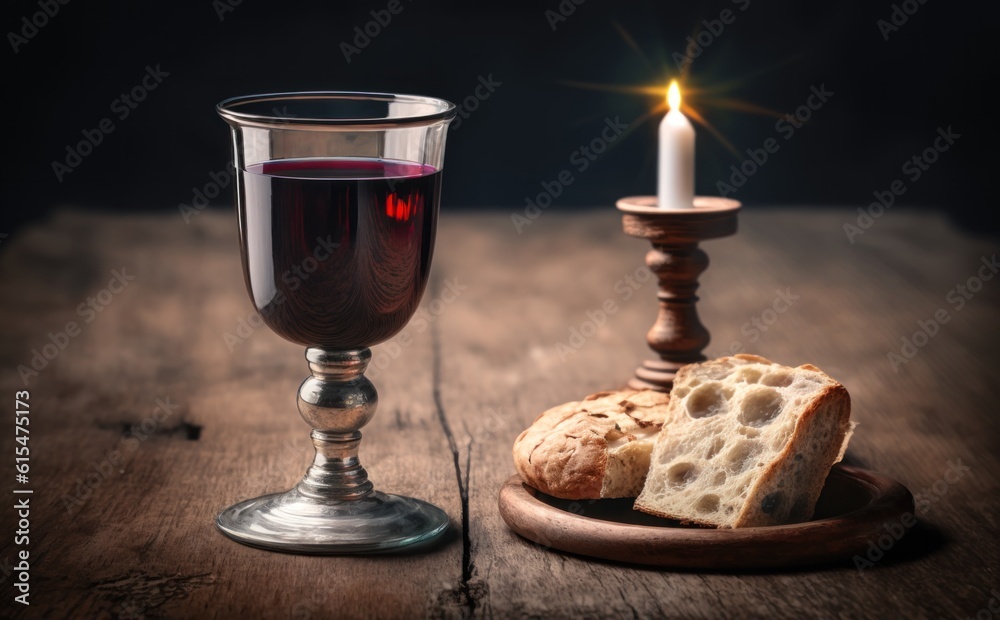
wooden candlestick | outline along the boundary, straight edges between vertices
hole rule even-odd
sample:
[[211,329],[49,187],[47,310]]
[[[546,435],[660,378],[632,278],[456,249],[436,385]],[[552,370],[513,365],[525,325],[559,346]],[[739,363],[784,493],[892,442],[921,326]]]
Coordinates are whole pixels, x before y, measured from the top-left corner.
[[646,254],[646,263],[659,280],[658,297],[660,308],[657,320],[647,334],[647,342],[659,358],[644,361],[628,384],[633,389],[648,388],[664,392],[670,392],[677,369],[684,365],[705,360],[702,352],[710,340],[710,335],[699,319],[696,309],[698,278],[709,264],[708,255],[698,247],[700,241],[733,235],[737,229],[737,214],[742,205],[737,201],[719,197],[695,197],[693,209],[659,209],[655,195],[619,199],[616,206],[623,214],[623,228],[628,235],[649,240],[654,248]]

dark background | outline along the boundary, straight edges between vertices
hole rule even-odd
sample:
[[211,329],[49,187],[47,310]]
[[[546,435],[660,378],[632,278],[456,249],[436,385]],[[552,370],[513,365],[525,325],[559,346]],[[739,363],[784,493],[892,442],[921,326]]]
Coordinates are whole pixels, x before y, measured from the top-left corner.
[[[775,118],[692,102],[741,153],[777,136],[782,148],[733,197],[753,205],[868,204],[896,178],[909,186],[899,204],[945,209],[958,223],[975,230],[997,230],[986,188],[995,175],[997,121],[988,117],[997,56],[997,10],[994,4],[925,0],[886,42],[876,21],[891,18],[892,1],[866,0],[810,3],[751,0],[744,12],[736,2],[655,2],[587,0],[553,30],[544,11],[558,9],[558,0],[521,4],[402,0],[404,9],[348,64],[339,46],[388,2],[381,0],[351,3],[245,0],[219,17],[223,0],[176,3],[88,2],[70,1],[15,54],[8,39],[5,50],[4,202],[0,232],[8,233],[62,205],[119,211],[176,210],[229,161],[227,127],[214,113],[215,102],[234,95],[287,90],[372,90],[433,95],[460,103],[474,92],[481,75],[502,83],[449,137],[443,208],[519,208],[570,163],[570,153],[599,135],[607,116],[632,124],[630,130],[556,199],[552,208],[611,205],[622,195],[655,193],[656,119],[636,121],[661,101],[659,97],[583,88],[569,82],[625,86],[664,84],[677,70],[670,53],[684,51],[686,38],[729,7],[737,16],[694,62],[689,85],[705,88],[725,87],[724,96],[787,114],[806,102],[811,87],[823,84],[835,95],[787,142],[774,131]],[[701,128],[697,145],[697,192],[716,195],[716,184],[741,159]],[[904,178],[901,164],[932,144],[937,128],[951,126],[963,137],[915,183]],[[51,166],[106,116],[117,128],[60,183]],[[111,102],[140,83],[149,64],[170,74],[124,121],[111,110]],[[21,18],[40,11],[37,0],[5,3],[3,32],[21,32]],[[212,206],[231,206],[230,188]]]

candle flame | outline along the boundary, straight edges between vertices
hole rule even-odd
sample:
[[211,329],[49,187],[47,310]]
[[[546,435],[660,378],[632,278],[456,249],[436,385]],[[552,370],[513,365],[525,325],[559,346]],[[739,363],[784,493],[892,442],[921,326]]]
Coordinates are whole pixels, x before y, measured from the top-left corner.
[[667,91],[667,101],[668,105],[671,110],[679,110],[681,103],[681,96],[680,89],[676,80],[672,80]]

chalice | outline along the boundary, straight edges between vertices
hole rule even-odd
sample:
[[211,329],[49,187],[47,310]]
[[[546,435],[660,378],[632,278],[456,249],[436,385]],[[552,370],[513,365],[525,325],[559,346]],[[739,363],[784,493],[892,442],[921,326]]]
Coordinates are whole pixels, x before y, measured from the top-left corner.
[[261,548],[297,553],[329,554],[382,552],[427,542],[444,533],[450,520],[442,510],[421,500],[375,491],[358,457],[361,429],[375,414],[378,393],[363,373],[371,358],[370,347],[396,335],[415,313],[427,283],[435,237],[447,127],[456,114],[455,105],[439,99],[408,95],[347,92],[299,92],[236,97],[219,103],[216,110],[230,126],[236,178],[235,186],[243,271],[248,292],[265,325],[284,338],[304,347],[311,374],[297,392],[297,409],[310,427],[316,457],[303,478],[292,490],[242,501],[222,511],[216,519],[221,532],[239,542]]

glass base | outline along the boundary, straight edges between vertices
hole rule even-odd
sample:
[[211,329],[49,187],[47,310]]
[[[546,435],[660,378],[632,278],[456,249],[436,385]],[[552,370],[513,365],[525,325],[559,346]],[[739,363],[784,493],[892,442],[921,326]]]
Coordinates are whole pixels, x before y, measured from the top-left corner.
[[393,551],[434,540],[446,531],[449,521],[447,514],[431,504],[412,498],[375,492],[361,499],[343,500],[319,499],[303,494],[297,487],[287,492],[269,495],[241,502],[222,511],[216,519],[217,526],[225,535],[238,542],[259,548],[292,553],[315,554],[355,554]]

